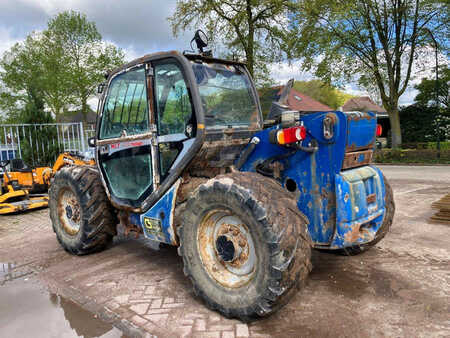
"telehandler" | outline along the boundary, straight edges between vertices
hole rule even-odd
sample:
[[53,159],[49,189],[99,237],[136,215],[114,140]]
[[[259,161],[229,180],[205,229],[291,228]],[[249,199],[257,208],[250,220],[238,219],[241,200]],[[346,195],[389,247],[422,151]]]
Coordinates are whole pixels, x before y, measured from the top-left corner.
[[368,249],[384,237],[391,226],[395,208],[392,190],[382,172],[371,164],[377,124],[375,113],[360,113],[291,111],[281,102],[275,103],[268,119],[263,121],[257,91],[244,63],[214,58],[205,50],[206,40],[197,32],[195,39],[200,52],[162,52],[143,56],[109,73],[106,83],[98,87],[102,95],[95,137],[88,141],[95,150],[96,165],[64,167],[56,173],[49,192],[50,215],[57,240],[69,252],[78,256],[104,250],[115,236],[118,223],[143,235],[148,239],[176,246],[184,264],[184,273],[191,280],[196,295],[203,299],[206,305],[229,317],[245,319],[268,315],[282,306],[303,286],[311,269],[311,248],[357,254]]
[[29,191],[18,184],[17,180],[13,180],[8,171],[7,167],[10,162],[10,160],[0,161],[0,167],[4,173],[0,177],[0,215],[5,214],[15,213],[27,210],[45,207],[48,206],[48,196],[40,195],[30,195]]
[[[44,166],[30,167],[20,158],[1,162],[0,165],[4,173],[1,177],[0,206],[0,214],[6,214],[19,212],[48,206],[48,197],[46,194],[51,183],[51,179],[58,170],[65,166],[82,165],[95,165],[94,159],[87,159],[77,152],[65,152],[60,154],[52,167]],[[9,171],[7,168],[9,163]]]

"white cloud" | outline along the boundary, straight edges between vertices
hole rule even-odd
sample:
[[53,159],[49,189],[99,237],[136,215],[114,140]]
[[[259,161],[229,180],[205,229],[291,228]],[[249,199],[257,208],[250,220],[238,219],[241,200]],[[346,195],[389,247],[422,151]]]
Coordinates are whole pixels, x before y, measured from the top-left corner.
[[23,39],[14,38],[12,35],[11,30],[5,27],[0,27],[0,57],[6,51],[10,49],[14,44],[22,40]]
[[289,63],[290,62],[274,63],[269,66],[270,74],[277,84],[285,84],[289,79],[293,78],[297,81],[305,81],[312,80],[314,77],[312,73],[301,69],[301,61],[296,61]]

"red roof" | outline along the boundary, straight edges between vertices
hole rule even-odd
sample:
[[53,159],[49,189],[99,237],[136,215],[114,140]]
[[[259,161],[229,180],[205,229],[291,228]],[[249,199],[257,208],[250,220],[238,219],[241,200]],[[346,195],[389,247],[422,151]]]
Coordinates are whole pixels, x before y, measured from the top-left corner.
[[361,96],[363,97],[358,97],[349,99],[343,106],[342,109],[344,112],[357,111],[365,112],[370,111],[380,113],[386,113],[386,110],[382,107],[379,106],[367,96]]
[[[289,92],[287,100],[288,105],[290,109],[298,111],[332,111],[333,109],[326,105],[320,102],[315,100],[307,95],[300,92],[292,88]],[[281,87],[277,94],[280,95],[282,90]]]

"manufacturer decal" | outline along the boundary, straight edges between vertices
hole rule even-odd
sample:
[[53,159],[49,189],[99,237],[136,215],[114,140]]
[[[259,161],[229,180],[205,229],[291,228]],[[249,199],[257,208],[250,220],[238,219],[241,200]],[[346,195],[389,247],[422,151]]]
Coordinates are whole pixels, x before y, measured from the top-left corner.
[[156,234],[160,234],[162,233],[161,220],[156,218],[144,217],[143,218],[143,224],[145,228],[145,230],[151,233]]

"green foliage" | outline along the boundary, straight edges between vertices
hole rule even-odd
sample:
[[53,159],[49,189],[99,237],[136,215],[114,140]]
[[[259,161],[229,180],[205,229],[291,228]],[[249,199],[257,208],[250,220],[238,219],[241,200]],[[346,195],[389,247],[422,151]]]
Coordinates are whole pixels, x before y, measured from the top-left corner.
[[444,39],[448,33],[448,1],[422,0],[394,0],[390,1],[366,0],[347,1],[343,0],[297,0],[298,9],[296,17],[297,23],[291,31],[291,43],[288,47],[299,57],[303,57],[305,70],[314,69],[317,76],[326,82],[346,80],[358,80],[360,84],[367,87],[375,83],[383,104],[390,116],[394,148],[401,144],[401,134],[397,102],[408,86],[413,65],[417,61],[421,47],[429,45],[430,39],[426,27],[430,27],[437,39]]
[[300,92],[305,94],[322,103],[334,109],[338,109],[339,107],[343,106],[345,102],[353,96],[339,90],[333,86],[322,81],[318,80],[313,80],[309,81],[295,81],[293,87]]
[[85,119],[88,112],[87,101],[94,93],[96,87],[104,78],[105,70],[119,66],[124,62],[124,54],[122,50],[112,45],[103,42],[101,36],[96,27],[95,23],[87,20],[86,15],[73,11],[65,11],[57,15],[49,21],[48,28],[44,33],[47,48],[57,55],[52,59],[59,61],[58,65],[64,68],[63,72],[69,75],[70,80],[68,86],[73,90],[75,103],[80,107]]
[[[22,158],[26,163],[36,165],[47,165],[51,166],[58,155],[60,146],[57,144],[51,144],[47,141],[57,139],[57,131],[56,127],[47,127],[42,129],[40,128],[28,128],[25,134],[18,129],[22,154]],[[44,110],[44,101],[37,90],[30,90],[30,99],[22,110],[17,118],[21,123],[30,124],[53,123],[55,122],[50,113]],[[41,149],[36,149],[36,144],[45,145],[45,148],[42,152]]]
[[440,136],[443,141],[450,138],[450,119],[442,114],[436,117],[436,108],[432,107],[420,106],[416,104],[405,107],[400,110],[400,117],[402,124],[403,141],[406,143],[415,142],[431,142],[437,140],[437,126],[436,119],[439,118],[440,124]]
[[381,150],[377,150],[374,154],[374,161],[377,163],[410,163],[423,164],[421,163],[432,164],[438,163],[443,164],[450,164],[450,150],[446,150],[442,149],[440,153],[440,159],[438,159],[438,152],[433,149],[422,149],[418,150],[414,149],[383,149]]
[[231,0],[227,1],[217,0],[178,0],[175,13],[169,19],[175,35],[190,28],[204,28],[214,43],[225,47],[224,56],[229,57],[245,58],[249,71],[259,84],[270,82],[267,64],[274,61],[280,61],[283,57],[282,48],[290,26],[290,16],[287,14],[295,8],[294,2],[283,0]]
[[189,96],[187,90],[183,82],[179,82],[174,85],[174,92],[172,96],[168,98],[166,102],[160,127],[160,133],[163,135],[167,134],[180,133],[185,133],[185,126],[189,120],[189,119],[192,114],[192,110]]
[[18,111],[30,102],[30,91],[37,91],[47,107],[56,118],[73,105],[81,107],[84,114],[88,112],[87,101],[93,94],[97,84],[104,80],[103,74],[106,69],[115,67],[123,63],[124,53],[119,49],[102,41],[94,23],[88,21],[85,15],[72,11],[60,13],[49,21],[47,30],[41,33],[30,33],[23,42],[17,43],[9,50],[4,53],[0,61],[0,79],[2,86],[0,93],[0,109],[6,112],[12,119],[17,119]]
[[272,103],[272,102],[276,100],[277,93],[279,92],[279,88],[265,87],[258,90],[263,117],[265,120],[268,114],[269,114]]
[[[420,92],[415,98],[418,105],[425,106],[432,106],[436,104],[436,78],[430,79],[424,78],[420,83],[414,87]],[[450,83],[450,68],[447,66],[440,68],[438,74],[438,79],[439,101],[440,105],[444,107],[444,109],[449,109],[450,97],[449,85]]]

